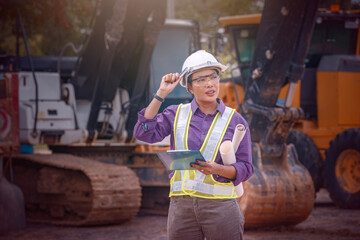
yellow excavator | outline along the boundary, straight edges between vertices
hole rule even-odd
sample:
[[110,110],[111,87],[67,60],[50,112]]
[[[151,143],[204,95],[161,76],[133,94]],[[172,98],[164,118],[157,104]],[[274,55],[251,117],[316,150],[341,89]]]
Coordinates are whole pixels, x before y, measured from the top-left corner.
[[[292,88],[301,78],[305,68],[305,59],[316,18],[319,1],[295,1],[278,0],[274,1],[266,1],[258,28],[256,40],[243,48],[244,54],[251,53],[247,67],[248,76],[242,75],[243,100],[238,105],[238,109],[247,120],[252,139],[253,161],[255,172],[251,178],[244,183],[244,195],[238,200],[245,216],[245,227],[273,226],[287,224],[296,224],[306,219],[311,212],[314,204],[315,192],[312,178],[308,171],[298,160],[296,149],[293,144],[287,144],[286,140],[294,124],[302,118],[304,113],[301,108],[291,107],[295,88]],[[278,99],[282,88],[288,81],[290,85],[284,104],[278,104]],[[252,32],[235,32],[235,27],[231,35],[239,38],[251,36]],[[239,42],[234,41],[235,49],[239,46]],[[228,99],[233,99],[230,95],[226,94]]]
[[[319,8],[316,13],[314,30],[312,35],[300,36],[294,39],[293,45],[311,38],[309,46],[304,53],[306,54],[304,63],[289,66],[298,71],[301,64],[306,64],[299,82],[291,80],[290,69],[286,81],[276,86],[277,90],[276,106],[302,108],[303,116],[295,122],[293,128],[288,134],[286,142],[295,146],[299,160],[310,172],[316,191],[325,186],[335,204],[344,208],[360,208],[360,63],[360,29],[359,25],[360,15],[360,10],[344,11],[337,5],[331,5],[330,9]],[[270,46],[273,36],[268,33],[275,30],[279,35],[277,41],[282,42],[293,34],[292,29],[285,32],[278,30],[284,23],[276,27],[265,29],[261,26],[266,17],[262,14],[256,14],[222,17],[219,21],[225,26],[226,32],[230,36],[241,76],[233,76],[233,80],[223,84],[221,96],[230,105],[246,110],[246,95],[251,89],[252,84],[260,85],[258,78],[264,71],[264,66],[275,57],[279,57],[279,51],[271,50]],[[263,61],[257,59],[256,51],[258,47],[264,48]],[[264,89],[260,94],[266,95],[270,94],[270,90]],[[274,64],[272,71],[280,71],[279,67]],[[258,46],[259,40],[264,38],[262,46]],[[299,18],[299,21],[306,21]]]

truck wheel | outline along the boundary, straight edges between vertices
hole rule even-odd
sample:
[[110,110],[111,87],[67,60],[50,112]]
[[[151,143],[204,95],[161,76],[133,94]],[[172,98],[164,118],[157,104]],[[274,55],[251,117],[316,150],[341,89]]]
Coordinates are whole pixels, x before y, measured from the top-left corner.
[[351,128],[353,129],[348,129],[337,135],[335,139],[331,141],[329,149],[326,150],[326,160],[324,172],[325,182],[331,198],[336,205],[342,208],[360,208],[360,128]]
[[291,143],[295,146],[298,156],[299,160],[308,170],[312,178],[314,185],[315,192],[318,192],[323,185],[322,174],[323,166],[323,162],[319,151],[317,147],[311,138],[307,135],[302,132],[295,130],[291,130],[287,139],[287,144]]

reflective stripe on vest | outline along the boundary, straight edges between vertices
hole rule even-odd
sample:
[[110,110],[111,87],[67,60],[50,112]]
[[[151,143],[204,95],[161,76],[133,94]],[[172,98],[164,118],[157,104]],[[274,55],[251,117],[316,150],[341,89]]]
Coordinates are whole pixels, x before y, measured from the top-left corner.
[[[222,183],[215,181],[212,175],[206,175],[196,170],[183,170],[175,172],[171,180],[171,185],[170,196],[189,195],[206,198],[236,198],[236,195],[234,191],[234,187],[232,183]],[[200,150],[206,160],[216,161],[215,160],[220,144],[235,110],[227,107],[222,115],[218,112],[213,121],[202,146]],[[175,150],[181,150],[188,149],[187,143],[187,139],[191,117],[192,117],[191,104],[185,104],[183,105],[179,105],[175,118],[174,125],[174,130]]]
[[[189,104],[180,104],[177,111],[175,118],[174,124],[174,128],[175,150],[181,150],[186,149],[184,141],[187,123],[187,119],[189,119],[189,115],[191,112],[191,105]],[[183,179],[186,170],[180,170],[181,175],[181,179]],[[180,183],[180,189],[181,187],[181,180]]]

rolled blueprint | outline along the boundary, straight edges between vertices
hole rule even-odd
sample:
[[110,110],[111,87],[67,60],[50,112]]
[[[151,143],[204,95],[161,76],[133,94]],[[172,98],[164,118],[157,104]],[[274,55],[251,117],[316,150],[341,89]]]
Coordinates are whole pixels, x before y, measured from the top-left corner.
[[[223,161],[224,165],[229,165],[236,162],[236,159],[233,144],[231,141],[227,140],[222,143],[219,150]],[[243,187],[241,182],[240,184],[235,187],[235,191],[237,195],[238,198],[242,196],[244,192]]]
[[[224,165],[228,165],[232,164],[236,162],[235,152],[236,152],[245,134],[246,130],[244,125],[240,124],[238,124],[235,129],[232,141],[227,140],[222,143],[219,150],[224,163]],[[235,187],[235,191],[237,195],[237,197],[241,197],[242,196],[244,192],[243,187],[241,182],[240,184]]]
[[238,124],[235,129],[232,141],[234,149],[235,153],[236,152],[246,132],[245,126],[242,124]]
[[224,141],[220,146],[220,153],[224,163],[224,165],[229,165],[236,162],[235,152],[234,149],[232,141],[228,140],[226,141]]

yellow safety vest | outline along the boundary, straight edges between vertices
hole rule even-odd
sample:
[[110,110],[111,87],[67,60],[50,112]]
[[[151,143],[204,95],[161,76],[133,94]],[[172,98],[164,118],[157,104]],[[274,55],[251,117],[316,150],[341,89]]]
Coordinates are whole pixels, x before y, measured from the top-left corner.
[[[195,170],[176,170],[170,181],[170,197],[174,196],[189,195],[197,197],[212,199],[222,199],[237,198],[234,186],[232,182],[226,183],[221,183],[214,180],[213,175],[206,175],[199,171]],[[216,156],[224,135],[232,117],[235,111],[236,110],[227,107],[222,115],[218,112],[212,123],[205,139],[200,149],[200,151],[206,160],[215,161]],[[188,150],[188,133],[192,114],[190,102],[189,104],[179,105],[175,116],[174,125],[174,130],[175,150]]]

